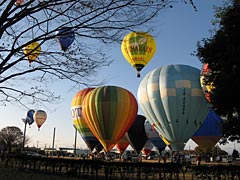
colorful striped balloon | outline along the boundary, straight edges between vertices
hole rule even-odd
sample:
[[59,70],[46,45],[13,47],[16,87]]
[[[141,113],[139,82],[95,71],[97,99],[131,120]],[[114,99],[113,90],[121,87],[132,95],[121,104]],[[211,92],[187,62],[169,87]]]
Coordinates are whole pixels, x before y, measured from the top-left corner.
[[72,115],[73,123],[75,127],[78,131],[82,138],[91,152],[95,148],[97,149],[95,150],[100,150],[103,148],[99,147],[101,145],[97,138],[95,137],[89,128],[82,116],[82,104],[83,100],[88,93],[94,89],[95,88],[86,88],[81,90],[73,97],[71,105],[71,109]]
[[134,121],[137,115],[138,107],[137,102],[133,94],[129,91],[123,88],[115,86],[102,86],[104,87],[99,87],[93,90],[86,95],[83,101],[82,106],[82,114],[84,118],[92,132],[101,143],[105,151],[107,152],[112,149],[115,145],[124,135]]

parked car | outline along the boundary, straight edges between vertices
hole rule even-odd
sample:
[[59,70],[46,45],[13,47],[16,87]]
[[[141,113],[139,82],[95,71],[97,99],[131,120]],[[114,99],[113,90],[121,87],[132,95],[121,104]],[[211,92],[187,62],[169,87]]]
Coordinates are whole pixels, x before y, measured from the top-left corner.
[[123,154],[121,158],[122,159],[124,160],[122,161],[128,161],[137,162],[141,160],[141,157],[136,154]]
[[132,162],[136,162],[140,161],[140,157],[137,155],[131,155],[131,160]]
[[23,154],[27,156],[37,157],[41,157],[42,155],[38,153],[31,151],[24,151]]
[[159,155],[155,154],[150,154],[152,155],[148,155],[146,159],[149,160],[155,160],[159,158]]

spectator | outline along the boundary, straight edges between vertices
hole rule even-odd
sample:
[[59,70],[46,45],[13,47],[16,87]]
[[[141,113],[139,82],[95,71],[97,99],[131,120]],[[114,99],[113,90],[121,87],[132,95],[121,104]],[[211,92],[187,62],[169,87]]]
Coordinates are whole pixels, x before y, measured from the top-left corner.
[[196,162],[197,166],[199,166],[201,162],[201,156],[199,154],[196,158]]

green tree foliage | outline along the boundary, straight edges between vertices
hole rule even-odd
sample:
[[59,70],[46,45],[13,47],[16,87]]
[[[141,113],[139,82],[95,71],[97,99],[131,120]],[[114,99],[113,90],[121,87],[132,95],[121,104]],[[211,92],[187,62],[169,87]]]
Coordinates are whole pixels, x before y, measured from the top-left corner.
[[213,83],[214,88],[211,92],[211,102],[216,113],[222,117],[224,121],[223,129],[224,137],[232,141],[240,138],[240,121],[239,117],[240,113],[240,105],[239,101],[240,97],[240,0],[232,0],[224,5],[222,8],[217,8],[215,12],[215,16],[216,18],[214,22],[216,26],[212,37],[204,39],[198,45],[197,52],[196,54],[199,58],[202,63],[207,63],[210,70],[211,68],[211,73],[205,76],[205,84]]
[[0,148],[1,146],[3,151],[8,151],[6,152],[11,153],[13,148],[20,150],[22,146],[23,140],[23,133],[18,127],[12,126],[8,126],[2,129],[1,128],[0,135],[0,144],[1,142]]

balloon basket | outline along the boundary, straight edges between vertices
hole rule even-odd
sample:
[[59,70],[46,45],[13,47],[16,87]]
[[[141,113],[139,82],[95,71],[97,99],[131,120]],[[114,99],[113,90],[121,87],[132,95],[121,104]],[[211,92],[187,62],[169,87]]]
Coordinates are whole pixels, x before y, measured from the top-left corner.
[[140,77],[140,73],[138,71],[137,76],[138,79]]

